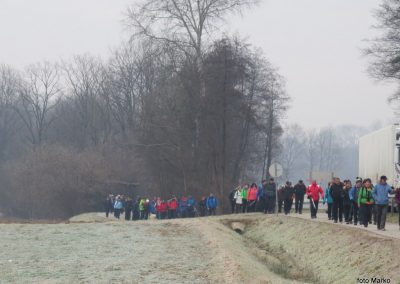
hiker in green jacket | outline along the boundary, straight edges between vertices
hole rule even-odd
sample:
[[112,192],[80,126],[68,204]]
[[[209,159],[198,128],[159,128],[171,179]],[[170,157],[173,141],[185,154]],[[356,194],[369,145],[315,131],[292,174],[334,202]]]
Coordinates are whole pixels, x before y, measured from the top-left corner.
[[140,219],[143,220],[145,219],[145,212],[146,214],[145,209],[146,209],[145,206],[146,201],[143,197],[140,201],[139,206],[140,215]]
[[247,210],[247,194],[249,185],[247,184],[242,188],[241,192],[242,198],[242,211],[244,214]]
[[371,219],[372,209],[374,205],[374,201],[372,193],[373,192],[373,188],[372,184],[371,179],[368,178],[363,181],[363,186],[360,190],[358,194],[358,201],[360,220],[364,227],[368,227],[368,224]]

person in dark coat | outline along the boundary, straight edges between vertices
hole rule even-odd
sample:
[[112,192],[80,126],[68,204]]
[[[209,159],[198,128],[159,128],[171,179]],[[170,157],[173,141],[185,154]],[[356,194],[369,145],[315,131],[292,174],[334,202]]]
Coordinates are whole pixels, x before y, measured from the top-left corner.
[[229,194],[229,200],[231,207],[231,214],[234,214],[235,213],[236,201],[234,197],[236,190],[237,189],[233,189]]
[[333,202],[332,215],[334,222],[337,223],[338,221],[342,223],[343,221],[343,205],[344,191],[343,187],[345,187],[338,177],[334,178],[334,183],[331,185],[330,190],[330,194],[332,198]]
[[263,180],[261,185],[259,187],[257,193],[257,211],[267,213],[265,203],[265,190],[267,183],[267,181],[265,180]]
[[127,197],[125,197],[125,220],[130,220],[131,218],[131,214],[133,207],[133,202],[131,198]]
[[132,212],[132,220],[134,220],[135,221],[140,219],[140,210],[139,208],[141,199],[142,198],[138,197],[136,202],[134,204]]
[[352,223],[352,219],[351,212],[352,203],[350,199],[350,191],[352,188],[352,184],[350,180],[346,180],[344,183],[343,196],[343,205],[344,217],[344,221],[348,224]]
[[285,186],[283,190],[284,200],[284,211],[285,215],[290,214],[291,209],[295,192],[290,181],[287,181]]
[[114,205],[111,193],[110,195],[108,195],[104,203],[105,212],[106,214],[106,218],[110,217],[109,216],[109,213],[112,212],[113,212]]
[[270,178],[268,183],[266,184],[264,188],[265,198],[265,213],[272,214],[275,212],[276,202],[277,187],[275,182],[273,178]]
[[199,212],[201,217],[207,216],[206,215],[207,205],[207,201],[206,197],[203,196],[198,205],[199,205]]
[[303,184],[303,180],[299,180],[299,182],[294,186],[295,196],[295,213],[302,214],[302,213],[304,198],[307,189],[304,183]]
[[278,213],[281,213],[282,211],[282,209],[284,201],[284,186],[281,186],[277,192],[278,206]]

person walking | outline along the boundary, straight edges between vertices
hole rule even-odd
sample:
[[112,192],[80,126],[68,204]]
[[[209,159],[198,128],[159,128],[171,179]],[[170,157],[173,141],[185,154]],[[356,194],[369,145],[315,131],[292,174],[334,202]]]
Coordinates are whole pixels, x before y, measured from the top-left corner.
[[132,214],[132,220],[134,220],[135,221],[140,219],[140,208],[139,210],[141,198],[139,197],[138,197],[136,202],[135,203],[133,207]]
[[196,213],[195,208],[196,202],[194,198],[190,195],[189,194],[187,201],[187,207],[188,217],[192,218],[195,217],[195,211]]
[[236,189],[234,196],[235,204],[235,213],[237,214],[241,212],[242,210],[243,199],[242,198],[242,191],[241,186],[238,186]]
[[105,210],[106,216],[107,219],[109,216],[109,214],[112,210],[113,212],[113,207],[114,205],[112,200],[112,196],[113,195],[109,194],[106,199],[104,203]]
[[209,197],[207,199],[207,203],[206,203],[208,211],[208,213],[211,217],[211,215],[216,215],[216,211],[218,204],[216,197],[211,193]]
[[188,212],[187,207],[188,209],[188,203],[187,205],[188,198],[186,196],[182,196],[180,199],[179,204],[179,208],[178,206],[179,212],[179,214],[180,218],[184,218],[188,217]]
[[297,184],[294,186],[295,196],[295,213],[302,214],[302,213],[304,198],[307,189],[305,185],[304,184],[303,180],[299,180]]
[[247,197],[248,189],[249,185],[247,183],[242,189],[241,193],[242,195],[242,213],[246,213],[247,211]]
[[236,189],[232,189],[228,196],[231,208],[231,214],[234,214],[235,212],[236,201],[234,197],[236,192]]
[[395,194],[395,200],[397,204],[397,209],[399,217],[399,231],[400,229],[400,188],[397,188]]
[[258,188],[256,184],[257,183],[253,183],[249,189],[247,193],[247,212],[255,212],[256,207],[257,197]]
[[339,221],[341,224],[343,221],[343,200],[344,192],[343,188],[344,186],[342,182],[341,182],[339,178],[335,177],[333,183],[330,188],[330,194],[332,198],[333,201],[332,216],[335,224]]
[[178,202],[176,198],[177,197],[174,197],[167,202],[168,208],[168,218],[171,219],[175,219],[177,215]]
[[166,219],[168,211],[168,207],[167,202],[166,202],[163,200],[159,200],[157,203],[156,207],[158,219],[161,220],[162,220]]
[[356,225],[357,225],[359,221],[361,225],[361,222],[362,224],[359,212],[358,199],[358,195],[363,183],[361,178],[358,178],[357,177],[355,186],[353,187],[352,188],[349,193],[349,197],[351,202],[352,207],[351,209],[351,213],[353,217],[353,224]]
[[257,200],[256,207],[257,205],[256,211],[263,212],[265,212],[265,188],[267,184],[267,181],[265,180],[263,180],[261,184],[258,188],[257,195]]
[[327,204],[327,209],[328,219],[331,220],[332,220],[332,214],[333,202],[332,198],[330,194],[330,188],[332,183],[330,182],[329,181],[328,186],[325,190],[323,201],[323,204],[324,206],[326,202]]
[[118,195],[117,195],[115,200],[114,207],[114,216],[118,219],[120,219],[120,214],[123,208],[123,204],[120,196]]
[[307,193],[306,193],[310,202],[310,208],[311,218],[313,219],[317,218],[318,207],[319,203],[320,195],[323,200],[324,196],[324,192],[321,187],[317,184],[316,180],[313,180],[311,185],[309,185],[307,189]]
[[282,209],[284,201],[284,186],[280,186],[280,187],[277,192],[278,206],[278,213],[281,213],[282,211]]
[[350,191],[352,187],[351,181],[349,180],[345,180],[344,185],[344,187],[343,192],[344,190],[343,199],[343,205],[344,221],[347,223],[345,224],[349,224],[352,222],[351,215],[351,208]]
[[131,198],[127,197],[125,197],[125,220],[131,220],[131,214],[133,207],[133,202]]
[[285,186],[284,189],[284,211],[285,215],[291,214],[290,213],[291,209],[295,192],[290,181],[287,181]]
[[203,196],[199,203],[199,212],[201,217],[202,217],[206,216],[207,204],[206,205],[207,201],[207,198]]
[[143,197],[140,201],[139,206],[140,216],[140,220],[144,220],[145,218],[145,212],[146,214],[145,209],[146,211],[145,205],[146,201]]
[[375,185],[375,186],[372,193],[375,204],[376,210],[376,217],[377,229],[380,230],[385,231],[386,217],[389,201],[388,194],[392,193],[393,191],[391,187],[387,183],[387,177],[383,175],[380,179],[379,183]]
[[360,212],[360,218],[364,226],[364,227],[368,227],[369,222],[370,222],[372,211],[372,207],[374,203],[373,195],[372,194],[373,190],[372,186],[371,179],[368,178],[363,181],[363,186],[360,190],[358,196],[358,204]]
[[270,178],[268,182],[265,186],[264,188],[265,194],[265,213],[272,214],[275,212],[276,202],[277,187],[275,182],[273,178]]

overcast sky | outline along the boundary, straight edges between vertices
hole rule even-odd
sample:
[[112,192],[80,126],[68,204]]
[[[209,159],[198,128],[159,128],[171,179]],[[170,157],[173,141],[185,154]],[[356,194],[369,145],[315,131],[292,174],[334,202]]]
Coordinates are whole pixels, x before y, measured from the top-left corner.
[[[366,126],[379,120],[387,124],[393,117],[393,113],[387,102],[387,98],[394,90],[396,86],[376,82],[366,74],[367,61],[361,54],[361,48],[367,44],[363,40],[372,36],[374,32],[371,27],[375,22],[371,11],[377,8],[380,0],[264,0],[260,6],[244,13],[243,17],[235,16],[230,19],[226,28],[232,33],[237,33],[256,46],[261,48],[272,63],[279,68],[280,72],[287,80],[287,91],[292,98],[291,107],[287,116],[287,123],[296,122],[307,128],[320,127],[348,123]],[[0,63],[4,63],[20,68],[37,61],[67,59],[75,54],[89,53],[106,58],[111,48],[116,47],[124,39],[123,12],[131,0],[0,0]]]

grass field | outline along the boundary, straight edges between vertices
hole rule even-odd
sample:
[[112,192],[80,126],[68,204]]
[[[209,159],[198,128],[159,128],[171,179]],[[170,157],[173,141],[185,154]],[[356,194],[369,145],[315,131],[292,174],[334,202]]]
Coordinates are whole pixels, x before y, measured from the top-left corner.
[[[342,226],[305,219],[261,214],[231,215],[215,217],[164,221],[153,220],[140,222],[107,220],[96,212],[75,217],[67,224],[0,224],[0,283],[355,283],[356,277],[389,277],[392,283],[400,283],[399,267],[400,239],[383,236],[351,226]],[[235,231],[233,223],[241,229]]]

